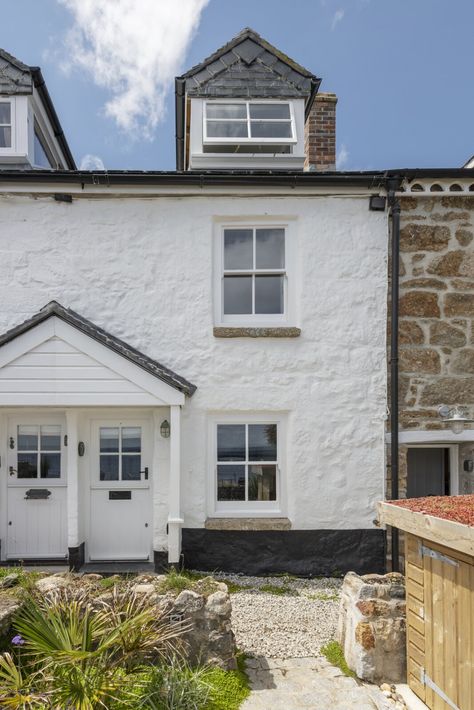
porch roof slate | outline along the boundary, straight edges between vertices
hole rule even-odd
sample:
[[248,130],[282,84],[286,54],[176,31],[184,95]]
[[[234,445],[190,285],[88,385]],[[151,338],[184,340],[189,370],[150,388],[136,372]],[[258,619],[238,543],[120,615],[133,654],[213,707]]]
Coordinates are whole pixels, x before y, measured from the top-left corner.
[[163,365],[144,354],[70,309],[66,308],[56,301],[51,301],[36,314],[22,323],[9,330],[0,336],[0,347],[38,325],[51,317],[55,316],[112,350],[184,394],[190,396],[195,392],[196,386]]

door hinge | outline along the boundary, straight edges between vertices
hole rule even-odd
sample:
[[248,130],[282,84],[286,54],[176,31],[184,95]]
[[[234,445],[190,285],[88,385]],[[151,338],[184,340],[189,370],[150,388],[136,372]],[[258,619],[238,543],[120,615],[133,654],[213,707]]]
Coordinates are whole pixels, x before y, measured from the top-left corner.
[[419,549],[421,557],[427,556],[447,564],[457,567],[459,566],[459,562],[452,558],[424,545],[420,543],[420,547]]
[[10,449],[14,449],[15,447],[15,441],[13,437],[10,437],[9,440],[9,445]]
[[424,668],[420,668],[420,678],[422,685],[426,686],[433,690],[445,703],[455,710],[461,710],[444,692],[433,680],[429,677]]

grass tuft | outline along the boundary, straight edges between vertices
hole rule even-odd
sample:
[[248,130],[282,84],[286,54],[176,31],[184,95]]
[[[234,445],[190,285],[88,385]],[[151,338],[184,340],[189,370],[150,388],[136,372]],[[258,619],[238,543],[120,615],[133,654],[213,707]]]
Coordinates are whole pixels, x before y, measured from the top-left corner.
[[339,668],[346,676],[355,678],[356,674],[349,668],[345,659],[342,647],[337,641],[332,641],[320,648],[321,652],[331,664]]
[[238,668],[234,671],[225,671],[219,668],[213,668],[206,671],[204,678],[209,684],[211,688],[209,699],[203,710],[237,710],[250,693],[250,688],[247,676],[245,672],[245,654],[237,654],[237,661]]
[[296,592],[286,585],[281,586],[269,584],[259,586],[258,591],[264,592],[275,595],[280,596],[286,595],[297,596],[297,592]]

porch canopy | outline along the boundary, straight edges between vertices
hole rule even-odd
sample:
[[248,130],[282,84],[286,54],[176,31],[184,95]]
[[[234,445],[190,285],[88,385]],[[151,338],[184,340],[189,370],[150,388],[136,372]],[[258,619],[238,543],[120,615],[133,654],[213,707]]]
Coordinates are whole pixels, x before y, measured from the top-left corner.
[[[180,411],[186,397],[194,394],[195,386],[182,377],[71,310],[53,300],[31,318],[0,336],[0,407],[5,409],[20,407],[65,409],[67,439],[67,472],[68,545],[70,551],[80,545],[78,497],[78,408],[109,407],[139,407],[153,408],[155,437],[159,436],[159,407],[169,407],[170,430],[167,538],[169,563],[178,563],[181,550],[181,530],[183,523],[180,500]],[[155,535],[159,535],[160,521],[155,513],[153,528]],[[158,465],[153,465],[153,475],[157,476]]]

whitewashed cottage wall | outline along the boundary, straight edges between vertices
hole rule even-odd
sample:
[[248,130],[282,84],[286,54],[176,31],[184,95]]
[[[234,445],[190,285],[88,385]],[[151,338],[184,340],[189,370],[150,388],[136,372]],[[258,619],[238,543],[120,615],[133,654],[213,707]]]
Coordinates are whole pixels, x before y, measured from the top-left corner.
[[[368,196],[314,196],[293,191],[290,196],[233,197],[216,195],[78,198],[71,205],[53,201],[51,196],[9,195],[0,197],[0,329],[1,333],[32,315],[53,298],[184,376],[199,388],[184,408],[182,435],[183,510],[186,527],[202,527],[206,518],[206,491],[210,461],[207,449],[207,414],[224,411],[288,411],[286,462],[287,513],[294,529],[372,528],[375,502],[384,495],[384,424],[386,413],[386,368],[387,214],[368,211]],[[297,283],[297,322],[302,336],[289,339],[221,339],[213,336],[213,241],[215,220],[238,217],[292,220]]]

